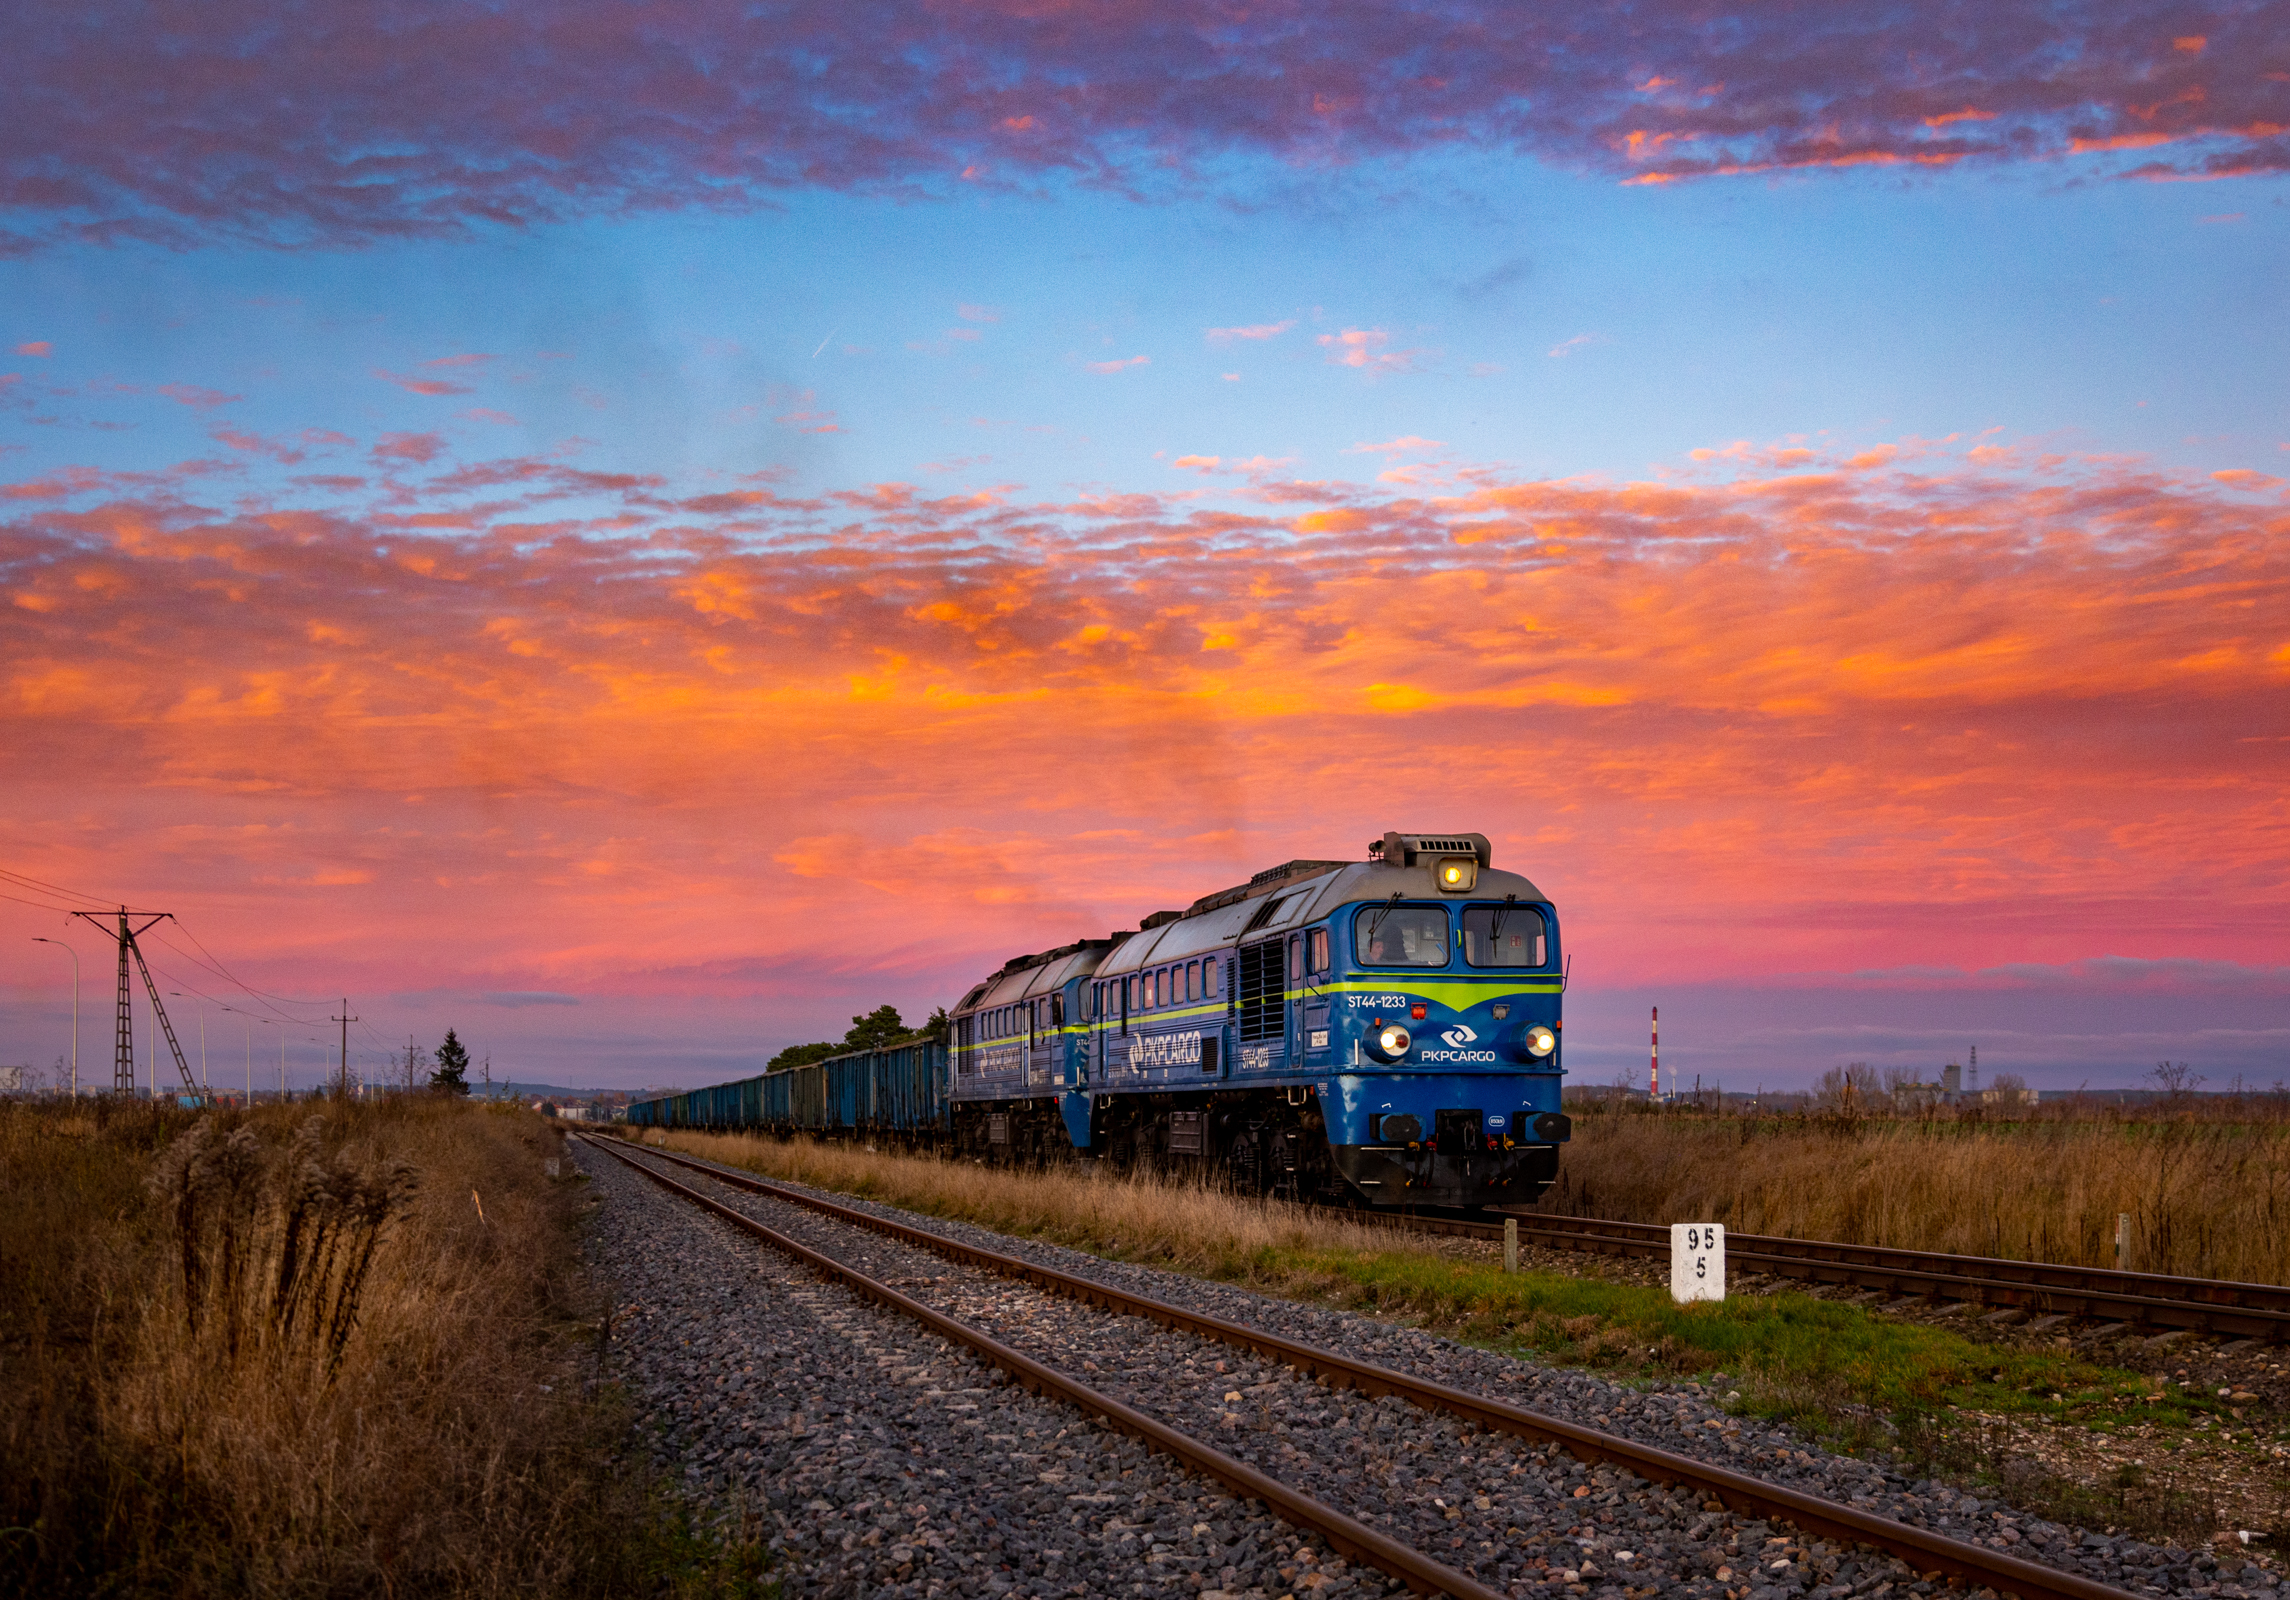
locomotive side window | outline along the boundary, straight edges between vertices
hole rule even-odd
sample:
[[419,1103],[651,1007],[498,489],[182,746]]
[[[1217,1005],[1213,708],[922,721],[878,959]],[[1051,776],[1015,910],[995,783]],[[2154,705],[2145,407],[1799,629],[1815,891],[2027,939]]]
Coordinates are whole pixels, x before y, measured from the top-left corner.
[[1355,919],[1356,957],[1362,964],[1377,966],[1444,967],[1448,962],[1448,922],[1444,907],[1399,907],[1387,910],[1381,907],[1360,910]]
[[1313,928],[1308,935],[1307,971],[1314,974],[1323,973],[1330,969],[1330,943],[1327,928]]
[[1205,997],[1214,998],[1219,992],[1219,977],[1222,963],[1212,959],[1203,963],[1204,971],[1204,983],[1203,992]]
[[1050,1027],[1055,1028],[1062,1028],[1065,1023],[1064,995],[1061,990],[1050,997]]
[[1184,1000],[1191,1001],[1198,998],[1199,978],[1199,962],[1188,962],[1185,968]]

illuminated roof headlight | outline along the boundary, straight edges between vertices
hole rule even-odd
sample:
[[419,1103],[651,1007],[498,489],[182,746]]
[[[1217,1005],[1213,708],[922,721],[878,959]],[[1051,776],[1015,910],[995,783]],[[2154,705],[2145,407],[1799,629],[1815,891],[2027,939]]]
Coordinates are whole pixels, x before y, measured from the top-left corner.
[[1555,1050],[1557,1043],[1556,1033],[1549,1027],[1544,1025],[1534,1025],[1524,1031],[1522,1042],[1528,1054],[1535,1058],[1546,1058]]
[[1381,1027],[1371,1037],[1370,1050],[1384,1061],[1396,1061],[1405,1057],[1412,1045],[1412,1035],[1406,1027],[1395,1023]]
[[1478,864],[1475,857],[1441,859],[1435,869],[1435,880],[1441,891],[1456,893],[1467,892],[1475,888]]

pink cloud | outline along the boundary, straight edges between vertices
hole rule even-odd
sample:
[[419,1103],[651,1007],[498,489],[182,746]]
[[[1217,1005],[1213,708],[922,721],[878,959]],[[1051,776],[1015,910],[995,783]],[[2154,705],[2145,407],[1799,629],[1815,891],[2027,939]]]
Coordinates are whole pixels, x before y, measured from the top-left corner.
[[296,464],[305,459],[304,452],[247,431],[223,425],[213,430],[212,437],[230,448],[243,453],[262,455],[288,465]]
[[52,356],[52,345],[50,341],[41,340],[22,343],[15,347],[15,354],[43,358]]
[[437,457],[445,446],[442,435],[434,433],[386,433],[370,452],[376,461],[427,464]]
[[1213,328],[1205,330],[1205,337],[1211,344],[1226,344],[1238,341],[1261,341],[1271,339],[1296,327],[1295,318],[1276,323]]
[[241,237],[288,245],[411,236],[631,210],[759,204],[792,187],[909,195],[1065,173],[1112,184],[1194,182],[1224,155],[1327,164],[1464,144],[1647,183],[1756,172],[2074,160],[2076,172],[2135,172],[2111,161],[2144,140],[2161,174],[2217,176],[2290,170],[2290,132],[2275,74],[2245,67],[2279,60],[2280,16],[2268,5],[2193,10],[2178,0],[2138,0],[2097,11],[2005,0],[1970,13],[1849,3],[1820,12],[1748,7],[1717,28],[1692,0],[1557,11],[1481,0],[1405,15],[1374,8],[1235,10],[1214,0],[1086,11],[1019,3],[855,13],[828,0],[796,0],[764,17],[734,0],[693,0],[666,11],[583,0],[542,8],[436,10],[391,0],[313,18],[282,0],[220,0],[191,12],[153,14],[62,8],[18,19],[10,115],[0,133],[0,201],[14,218],[14,240]]
[[1150,364],[1150,356],[1139,355],[1130,358],[1109,360],[1100,362],[1086,363],[1087,370],[1094,373],[1105,374],[1117,373],[1129,368]]
[[243,395],[231,394],[190,384],[172,383],[159,386],[156,392],[187,407],[197,410],[210,410],[242,400]]
[[383,369],[374,369],[373,376],[394,384],[407,391],[425,397],[437,397],[469,394],[474,392],[469,386],[442,379],[425,379],[395,374]]
[[1318,343],[1329,351],[1328,362],[1374,372],[1403,372],[1411,369],[1420,350],[1387,351],[1382,347],[1389,342],[1389,334],[1381,329],[1362,329],[1346,328],[1339,334],[1318,336]]

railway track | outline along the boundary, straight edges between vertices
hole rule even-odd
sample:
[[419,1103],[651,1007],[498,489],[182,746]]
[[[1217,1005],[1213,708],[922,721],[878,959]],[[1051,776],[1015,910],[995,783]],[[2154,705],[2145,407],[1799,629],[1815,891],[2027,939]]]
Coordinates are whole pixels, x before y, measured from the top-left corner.
[[1621,1469],[1640,1479],[1689,1491],[1710,1511],[1790,1525],[1813,1537],[1880,1551],[1918,1573],[2037,1600],[2121,1600],[2127,1591],[1662,1448],[1194,1310],[834,1202],[794,1188],[651,1147],[639,1159],[615,1140],[590,1141],[657,1183],[823,1272],[969,1346],[1036,1392],[1059,1396],[1322,1535],[1330,1544],[1422,1591],[1474,1597],[1499,1592],[1224,1453],[838,1261],[671,1177],[654,1160],[727,1188],[775,1200],[1002,1278],[1249,1353],[1333,1390],[1394,1398],[1435,1417],[1559,1450],[1585,1463]]
[[[2276,1343],[2290,1339],[2290,1287],[1874,1247],[1729,1232],[1726,1238],[1728,1268],[1933,1300],[1987,1303],[2042,1315],[2104,1319],[2142,1328],[2183,1329]],[[1566,1250],[1667,1260],[1670,1230],[1663,1226],[1555,1216],[1514,1212],[1521,1241]],[[1442,1217],[1394,1218],[1396,1224],[1415,1231],[1501,1241],[1503,1224]]]
[[[1297,1491],[1210,1445],[1007,1345],[985,1333],[672,1178],[609,1141],[589,1140],[664,1188],[799,1261],[817,1273],[910,1318],[944,1338],[972,1350],[1030,1392],[1064,1401],[1247,1498],[1260,1501],[1289,1523],[1316,1532],[1347,1557],[1376,1567],[1421,1594],[1446,1594],[1456,1600],[1502,1600],[1502,1595],[1430,1556],[1359,1522],[1334,1506]],[[722,1172],[667,1156],[724,1183],[732,1181]],[[755,1192],[777,1193],[759,1184]]]

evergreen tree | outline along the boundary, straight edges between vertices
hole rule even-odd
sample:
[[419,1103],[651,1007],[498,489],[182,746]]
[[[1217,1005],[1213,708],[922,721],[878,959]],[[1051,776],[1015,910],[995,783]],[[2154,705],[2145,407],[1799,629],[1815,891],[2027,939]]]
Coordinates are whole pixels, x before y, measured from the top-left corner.
[[852,1017],[853,1025],[844,1039],[842,1048],[848,1050],[879,1049],[898,1042],[906,1036],[907,1030],[896,1006],[886,1004],[865,1015]]
[[466,1096],[471,1091],[465,1077],[469,1060],[468,1053],[458,1040],[455,1032],[450,1028],[435,1054],[436,1067],[428,1076],[428,1086],[432,1091]]
[[766,1071],[774,1071],[814,1063],[839,1052],[843,1047],[833,1042],[822,1041],[788,1046],[773,1056],[766,1064]]

